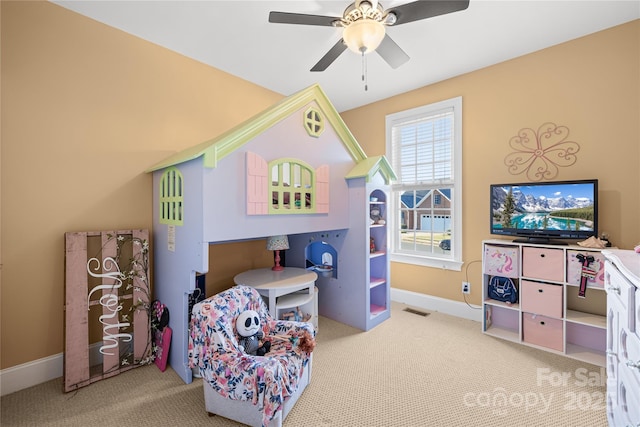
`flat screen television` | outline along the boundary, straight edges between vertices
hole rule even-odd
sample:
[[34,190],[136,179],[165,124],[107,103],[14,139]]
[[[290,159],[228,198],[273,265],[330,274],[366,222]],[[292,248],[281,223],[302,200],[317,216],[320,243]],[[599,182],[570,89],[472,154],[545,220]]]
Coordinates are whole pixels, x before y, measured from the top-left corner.
[[598,179],[589,180],[555,181],[532,183],[491,184],[490,189],[490,233],[497,235],[516,237],[515,242],[566,244],[565,240],[576,239],[584,239],[598,235]]

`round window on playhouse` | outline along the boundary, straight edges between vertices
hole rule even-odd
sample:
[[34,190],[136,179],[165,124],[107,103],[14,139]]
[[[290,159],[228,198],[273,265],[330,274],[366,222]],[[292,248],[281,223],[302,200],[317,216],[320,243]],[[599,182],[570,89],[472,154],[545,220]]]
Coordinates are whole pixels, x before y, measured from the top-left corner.
[[320,111],[313,107],[311,107],[305,111],[304,116],[304,124],[305,128],[310,136],[316,137],[320,136],[324,129],[324,118],[320,112]]

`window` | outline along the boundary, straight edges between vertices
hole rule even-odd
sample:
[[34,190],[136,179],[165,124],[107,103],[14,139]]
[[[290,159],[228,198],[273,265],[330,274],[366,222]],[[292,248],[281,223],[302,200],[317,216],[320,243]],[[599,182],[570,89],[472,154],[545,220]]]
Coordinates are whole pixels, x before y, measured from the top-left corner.
[[322,133],[324,129],[324,120],[322,115],[316,108],[310,107],[304,114],[304,124],[308,134],[314,137],[319,137]]
[[284,213],[311,213],[315,207],[314,204],[314,174],[312,168],[299,160],[281,159],[269,164],[269,168],[271,172],[270,192],[272,201],[269,213],[273,214]]
[[386,116],[386,131],[387,155],[398,179],[392,183],[390,204],[391,260],[395,261],[457,270],[461,270],[462,236],[461,224],[462,174],[462,97],[452,99]]
[[160,209],[159,222],[162,224],[177,225],[183,225],[183,177],[179,170],[173,167],[166,170],[163,174],[160,183],[160,198],[159,196]]

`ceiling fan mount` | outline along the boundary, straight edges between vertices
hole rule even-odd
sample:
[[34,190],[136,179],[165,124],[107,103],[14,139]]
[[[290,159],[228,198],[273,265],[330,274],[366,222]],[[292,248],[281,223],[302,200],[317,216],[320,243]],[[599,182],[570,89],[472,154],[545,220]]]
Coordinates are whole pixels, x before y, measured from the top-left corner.
[[310,71],[323,71],[336,60],[347,47],[354,52],[364,54],[375,51],[393,68],[397,68],[409,60],[409,56],[394,42],[386,31],[385,27],[394,26],[463,10],[467,8],[470,0],[418,0],[385,10],[377,0],[356,0],[345,9],[342,17],[338,17],[270,11],[269,22],[276,23],[340,27],[344,28],[343,36],[320,60]]
[[[386,15],[384,10],[379,2],[366,0],[357,0],[348,6],[345,10],[341,19],[334,21],[334,26],[346,27],[357,21],[364,19],[367,19],[389,25],[385,21]],[[391,14],[392,18],[395,23],[395,15]]]

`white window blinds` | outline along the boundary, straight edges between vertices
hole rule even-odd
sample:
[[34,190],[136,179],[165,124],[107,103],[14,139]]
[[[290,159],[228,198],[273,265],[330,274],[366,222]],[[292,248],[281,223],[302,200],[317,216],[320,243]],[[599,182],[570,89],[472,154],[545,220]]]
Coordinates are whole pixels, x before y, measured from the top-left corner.
[[426,118],[417,118],[392,127],[392,155],[393,167],[398,175],[398,184],[409,185],[431,184],[435,183],[444,184],[452,184],[454,179],[453,161],[454,115],[453,108],[448,108]]

